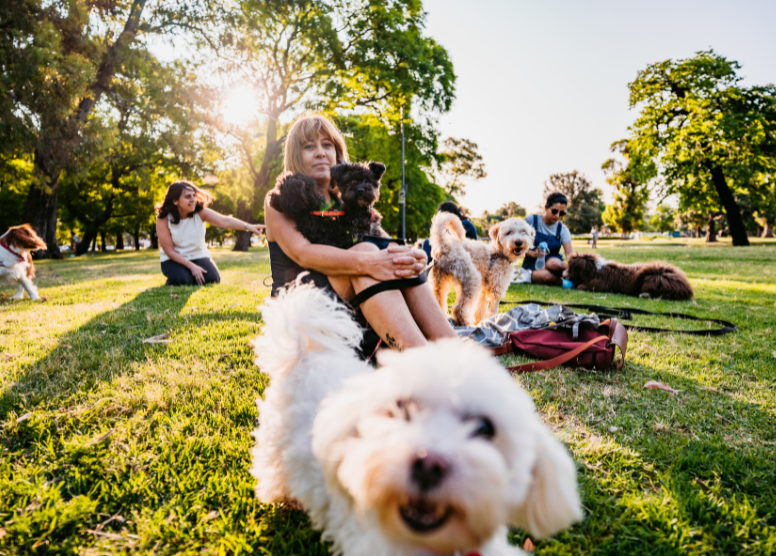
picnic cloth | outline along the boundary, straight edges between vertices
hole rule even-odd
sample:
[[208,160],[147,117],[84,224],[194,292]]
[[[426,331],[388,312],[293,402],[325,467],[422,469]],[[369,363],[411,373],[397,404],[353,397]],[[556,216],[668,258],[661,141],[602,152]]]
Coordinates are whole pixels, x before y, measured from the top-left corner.
[[486,319],[476,326],[461,326],[455,327],[456,332],[460,337],[469,338],[486,347],[496,347],[504,345],[507,341],[509,333],[529,329],[548,329],[571,328],[574,340],[577,340],[580,326],[594,330],[599,328],[599,318],[595,313],[585,314],[577,314],[567,307],[560,305],[555,305],[545,309],[537,304],[527,304],[513,307],[508,311]]

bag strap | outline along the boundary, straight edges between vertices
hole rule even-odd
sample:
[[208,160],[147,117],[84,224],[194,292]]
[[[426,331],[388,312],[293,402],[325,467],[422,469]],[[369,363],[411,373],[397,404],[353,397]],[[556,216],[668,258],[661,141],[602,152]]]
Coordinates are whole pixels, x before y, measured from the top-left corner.
[[627,320],[632,319],[634,314],[643,315],[651,315],[703,322],[709,322],[721,325],[723,328],[713,329],[685,330],[678,330],[627,324],[628,329],[632,330],[650,332],[667,332],[691,335],[706,336],[718,336],[734,332],[738,329],[737,325],[726,320],[701,317],[680,313],[671,312],[659,313],[636,308],[624,308],[585,304],[559,303],[532,300],[510,301],[502,300],[499,304],[510,305],[523,305],[527,304],[548,305],[560,305],[571,308],[586,309],[603,316],[611,315]]
[[608,341],[610,336],[601,335],[579,346],[573,350],[548,360],[529,363],[507,367],[506,370],[516,374],[521,374],[549,369],[563,364],[573,359],[590,347],[596,343],[604,340]]

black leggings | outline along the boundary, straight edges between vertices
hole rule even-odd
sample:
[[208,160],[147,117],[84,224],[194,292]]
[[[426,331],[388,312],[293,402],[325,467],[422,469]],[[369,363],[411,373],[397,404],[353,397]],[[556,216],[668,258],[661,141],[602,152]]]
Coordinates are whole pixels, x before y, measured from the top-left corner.
[[[168,260],[161,263],[162,274],[167,277],[167,281],[166,285],[170,286],[189,285],[196,285],[197,283],[191,271],[186,267],[172,260]],[[214,262],[209,258],[203,258],[190,261],[191,262],[207,271],[204,275],[205,283],[220,283],[220,274]]]

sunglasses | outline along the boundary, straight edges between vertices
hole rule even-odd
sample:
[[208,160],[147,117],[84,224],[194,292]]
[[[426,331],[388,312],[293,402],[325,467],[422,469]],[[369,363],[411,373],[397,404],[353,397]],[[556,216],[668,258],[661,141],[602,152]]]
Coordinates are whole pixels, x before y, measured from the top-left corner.
[[552,207],[551,212],[554,215],[559,215],[561,218],[565,216],[567,213],[566,211],[553,208]]

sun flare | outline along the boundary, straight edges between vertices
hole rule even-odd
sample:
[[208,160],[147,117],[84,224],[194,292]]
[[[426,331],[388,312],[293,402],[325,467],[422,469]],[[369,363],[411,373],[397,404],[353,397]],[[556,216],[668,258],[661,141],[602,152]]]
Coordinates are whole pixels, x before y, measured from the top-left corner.
[[234,125],[241,125],[248,122],[256,117],[258,108],[257,95],[251,88],[245,85],[238,85],[229,90],[221,106],[221,112],[226,123]]

